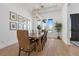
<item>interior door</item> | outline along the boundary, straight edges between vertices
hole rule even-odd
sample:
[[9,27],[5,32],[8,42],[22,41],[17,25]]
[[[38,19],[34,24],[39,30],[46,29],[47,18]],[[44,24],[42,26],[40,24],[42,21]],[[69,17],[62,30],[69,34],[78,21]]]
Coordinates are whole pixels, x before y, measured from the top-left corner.
[[72,14],[70,15],[71,19],[71,40],[74,41],[79,41],[79,14]]

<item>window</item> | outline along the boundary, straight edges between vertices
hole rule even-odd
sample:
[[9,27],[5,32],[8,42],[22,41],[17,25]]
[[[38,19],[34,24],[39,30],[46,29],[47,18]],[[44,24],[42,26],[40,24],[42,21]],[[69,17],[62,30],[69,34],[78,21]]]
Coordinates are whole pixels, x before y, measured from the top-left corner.
[[48,31],[51,32],[53,31],[55,23],[56,23],[56,21],[52,19],[48,19],[47,23],[48,27]]

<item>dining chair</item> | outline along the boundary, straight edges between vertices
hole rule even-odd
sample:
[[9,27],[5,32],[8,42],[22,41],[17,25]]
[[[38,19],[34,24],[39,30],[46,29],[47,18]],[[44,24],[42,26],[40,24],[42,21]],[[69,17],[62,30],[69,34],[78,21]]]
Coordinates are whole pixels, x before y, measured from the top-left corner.
[[45,44],[47,40],[47,35],[48,31],[45,31]]
[[47,40],[47,31],[45,30],[43,30],[44,34],[41,41],[42,41],[42,50],[43,48],[44,47]]
[[26,30],[17,30],[17,37],[19,45],[19,54],[18,54],[20,57],[21,51],[26,52],[28,53],[28,57],[29,56],[31,52],[35,49],[35,44],[32,40],[31,42],[31,38],[29,39],[28,35],[28,31]]

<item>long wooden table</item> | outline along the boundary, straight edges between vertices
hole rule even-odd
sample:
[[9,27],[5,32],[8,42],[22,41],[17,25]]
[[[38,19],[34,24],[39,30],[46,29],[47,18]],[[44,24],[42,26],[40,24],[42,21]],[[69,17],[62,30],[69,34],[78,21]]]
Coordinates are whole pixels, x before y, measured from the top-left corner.
[[43,37],[44,33],[41,32],[39,35],[36,31],[36,33],[29,33],[29,37],[35,39],[33,40],[38,40],[38,43],[37,50],[40,51],[42,50],[42,46],[41,39]]

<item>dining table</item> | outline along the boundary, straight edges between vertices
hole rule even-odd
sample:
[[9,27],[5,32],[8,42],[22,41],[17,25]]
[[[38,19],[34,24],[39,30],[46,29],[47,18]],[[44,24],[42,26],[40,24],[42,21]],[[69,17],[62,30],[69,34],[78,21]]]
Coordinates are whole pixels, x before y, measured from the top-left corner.
[[38,43],[36,47],[37,50],[40,51],[42,50],[42,45],[41,41],[44,34],[43,32],[39,33],[37,32],[33,32],[35,33],[29,33],[29,38],[33,38],[34,40],[38,40]]

